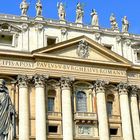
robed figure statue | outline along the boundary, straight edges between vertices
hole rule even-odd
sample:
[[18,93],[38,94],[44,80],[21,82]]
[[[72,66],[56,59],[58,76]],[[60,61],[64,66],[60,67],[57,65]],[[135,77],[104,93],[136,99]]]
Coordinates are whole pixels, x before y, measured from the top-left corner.
[[15,110],[13,105],[12,104],[8,91],[7,87],[5,85],[5,81],[2,79],[0,79],[0,140],[13,140],[15,136]]

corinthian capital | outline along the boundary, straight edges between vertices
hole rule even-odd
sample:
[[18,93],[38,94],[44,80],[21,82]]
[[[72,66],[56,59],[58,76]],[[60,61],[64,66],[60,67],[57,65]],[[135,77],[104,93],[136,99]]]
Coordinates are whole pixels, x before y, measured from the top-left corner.
[[33,77],[33,80],[35,84],[35,87],[44,87],[45,84],[47,79],[48,79],[48,76],[41,75],[37,74],[36,73]]
[[95,87],[96,93],[104,93],[105,91],[105,85],[106,85],[110,82],[99,80],[97,80],[94,86]]
[[61,88],[64,89],[69,89],[71,87],[72,83],[74,80],[74,78],[66,77],[61,77],[60,84],[61,84]]
[[138,91],[139,90],[137,86],[135,85],[133,85],[129,86],[131,87],[131,96],[137,97]]
[[18,75],[17,82],[18,80],[18,86],[22,88],[23,87],[27,87],[29,80],[28,76],[26,75]]
[[129,84],[125,83],[122,82],[118,84],[117,88],[119,92],[119,95],[126,94],[128,94],[128,85]]

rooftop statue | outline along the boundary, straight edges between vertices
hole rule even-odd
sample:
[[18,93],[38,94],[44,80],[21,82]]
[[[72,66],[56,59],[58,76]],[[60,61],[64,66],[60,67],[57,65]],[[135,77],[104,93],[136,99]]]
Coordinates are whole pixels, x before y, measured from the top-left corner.
[[2,79],[0,79],[0,140],[13,140],[15,132],[14,130],[15,126],[14,119],[15,121],[15,111],[10,98],[7,87],[5,85],[5,81]]
[[57,6],[58,10],[59,20],[65,20],[66,15],[65,10],[64,4],[61,2],[59,3],[58,1]]
[[93,26],[99,26],[98,19],[98,15],[95,9],[92,9],[91,16],[92,17],[91,24]]
[[40,0],[38,0],[37,4],[36,2],[36,8],[35,6],[36,10],[36,16],[42,16],[42,5]]
[[111,28],[114,29],[112,30],[118,29],[118,23],[116,22],[116,18],[114,14],[112,13],[110,17]]
[[122,32],[128,32],[129,28],[129,23],[126,16],[125,15],[123,19],[122,17]]
[[82,23],[83,21],[83,17],[84,13],[81,3],[79,3],[81,2],[77,3],[76,12],[76,23]]
[[27,16],[27,12],[29,7],[29,4],[25,1],[27,0],[23,0],[20,5],[21,13],[22,16]]

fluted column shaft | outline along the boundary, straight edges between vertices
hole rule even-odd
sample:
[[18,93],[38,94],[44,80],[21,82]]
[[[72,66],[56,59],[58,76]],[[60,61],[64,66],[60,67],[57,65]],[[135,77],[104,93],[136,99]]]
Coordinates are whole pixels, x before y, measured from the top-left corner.
[[120,97],[120,105],[121,115],[122,125],[123,139],[126,140],[133,140],[132,127],[131,122],[130,111],[129,104],[128,95],[127,84],[123,83],[120,83],[118,86],[119,93]]
[[29,140],[29,101],[28,86],[28,77],[26,76],[19,76],[18,78],[19,94],[19,140]]
[[73,140],[73,127],[72,114],[72,110],[71,95],[71,79],[69,78],[61,78],[61,82],[62,98],[62,114],[63,130],[63,140]]
[[104,88],[106,83],[103,81],[96,81],[95,85],[95,89],[97,98],[97,111],[98,115],[99,127],[99,134],[100,140],[109,140],[109,132],[108,123],[107,112],[106,101],[105,92],[105,88]]
[[138,105],[137,96],[138,92],[138,88],[135,86],[130,86],[132,87],[130,100],[131,104],[131,110],[132,122],[133,126],[132,124],[133,127],[134,137],[135,140],[139,140],[140,138],[140,123],[139,116]]
[[46,114],[45,99],[45,80],[46,78],[44,76],[40,75],[36,75],[34,76],[35,86],[35,105],[36,109],[35,107],[36,113],[35,112],[36,116],[36,140],[47,140],[46,125]]

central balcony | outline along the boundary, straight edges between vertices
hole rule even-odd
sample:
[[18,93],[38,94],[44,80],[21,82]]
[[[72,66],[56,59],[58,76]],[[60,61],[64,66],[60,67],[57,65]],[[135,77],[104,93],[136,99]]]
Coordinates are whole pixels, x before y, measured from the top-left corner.
[[86,112],[75,112],[74,115],[74,120],[77,121],[88,121],[86,122],[90,121],[88,122],[93,121],[97,121],[97,114],[96,113]]

